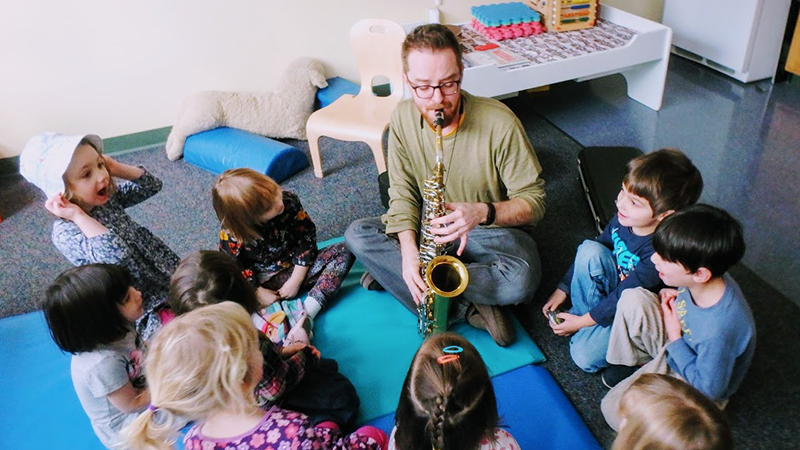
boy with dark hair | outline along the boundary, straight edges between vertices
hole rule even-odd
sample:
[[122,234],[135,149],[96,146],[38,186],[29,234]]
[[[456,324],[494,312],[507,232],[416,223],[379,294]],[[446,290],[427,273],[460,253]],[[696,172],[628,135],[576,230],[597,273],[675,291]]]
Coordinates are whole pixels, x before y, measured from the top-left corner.
[[[652,260],[663,282],[679,289],[662,289],[659,296],[642,289],[627,290],[621,296],[612,328],[607,358],[612,365],[603,374],[603,381],[612,388],[601,403],[604,416],[611,427],[617,429],[619,425],[618,406],[623,392],[643,373],[660,373],[679,377],[724,407],[728,399],[738,388],[751,362],[754,353],[756,332],[752,313],[737,283],[725,272],[742,258],[745,248],[740,224],[725,211],[708,205],[698,204],[676,213],[663,221],[654,234]],[[633,375],[625,379],[625,370]]]
[[632,159],[616,202],[618,212],[598,238],[584,241],[578,248],[574,264],[542,309],[546,317],[570,297],[572,306],[569,312],[557,313],[558,321],[551,321],[550,325],[556,335],[571,336],[570,351],[572,359],[583,371],[594,373],[607,365],[606,354],[617,302],[623,290],[640,287],[653,290],[660,286],[659,276],[650,259],[653,252],[651,235],[662,220],[674,212],[695,203],[700,196],[703,184],[701,175],[686,155],[675,149],[663,149]]

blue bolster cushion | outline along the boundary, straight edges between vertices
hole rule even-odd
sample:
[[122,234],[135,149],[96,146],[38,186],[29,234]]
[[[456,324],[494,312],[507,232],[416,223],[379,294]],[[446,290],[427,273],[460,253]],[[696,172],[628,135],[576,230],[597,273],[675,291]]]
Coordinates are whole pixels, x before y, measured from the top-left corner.
[[348,94],[355,96],[360,92],[360,86],[354,83],[340,77],[326,79],[328,86],[317,91],[315,109],[320,109],[329,105],[343,95]]
[[302,151],[288,144],[242,130],[225,127],[215,129],[195,134],[187,138],[184,148],[184,158],[187,162],[214,173],[219,174],[228,169],[244,167],[253,169],[270,177],[279,183],[303,169],[309,166],[308,158]]

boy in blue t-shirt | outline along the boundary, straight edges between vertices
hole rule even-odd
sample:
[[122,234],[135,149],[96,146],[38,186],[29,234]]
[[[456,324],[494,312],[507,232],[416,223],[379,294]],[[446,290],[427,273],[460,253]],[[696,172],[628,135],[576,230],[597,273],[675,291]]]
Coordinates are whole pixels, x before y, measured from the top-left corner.
[[557,313],[560,323],[551,321],[550,325],[556,335],[570,336],[570,353],[573,360],[583,371],[594,373],[607,366],[606,354],[617,302],[623,290],[638,287],[654,290],[660,286],[660,279],[649,257],[653,254],[651,235],[662,220],[675,211],[695,203],[700,196],[703,184],[701,175],[686,155],[675,149],[662,149],[630,160],[616,203],[618,212],[597,239],[584,241],[578,248],[574,263],[542,309],[547,318],[549,311],[554,311],[570,297],[572,306],[569,311]]
[[[661,373],[681,378],[723,407],[739,386],[752,360],[756,335],[753,315],[737,283],[725,272],[742,258],[745,248],[740,224],[725,211],[711,206],[699,204],[673,214],[660,224],[653,237],[654,254],[652,260],[663,282],[679,289],[662,289],[659,296],[642,289],[626,290],[619,301],[612,329],[607,357],[612,366],[603,373],[604,383],[613,386],[602,402],[602,409],[607,422],[616,430],[619,426],[618,406],[623,393],[642,373]],[[634,374],[624,379],[624,369]]]

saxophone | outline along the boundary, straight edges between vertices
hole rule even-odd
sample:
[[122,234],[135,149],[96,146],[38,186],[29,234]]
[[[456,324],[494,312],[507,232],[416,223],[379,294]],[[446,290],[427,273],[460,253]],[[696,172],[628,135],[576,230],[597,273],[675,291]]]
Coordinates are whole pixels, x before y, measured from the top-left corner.
[[435,244],[430,220],[446,215],[444,196],[444,175],[442,129],[444,123],[443,110],[437,110],[434,122],[436,138],[435,152],[436,158],[432,176],[424,182],[422,193],[422,208],[419,247],[419,261],[421,274],[428,288],[424,293],[417,309],[418,315],[418,329],[424,338],[434,334],[446,331],[451,298],[460,294],[465,290],[468,283],[468,273],[465,265],[455,257],[446,255],[448,244]]

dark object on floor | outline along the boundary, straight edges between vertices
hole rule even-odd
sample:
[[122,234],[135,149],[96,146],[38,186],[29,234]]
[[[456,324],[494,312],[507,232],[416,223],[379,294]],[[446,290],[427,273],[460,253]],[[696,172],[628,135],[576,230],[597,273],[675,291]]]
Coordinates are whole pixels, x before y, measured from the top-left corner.
[[640,367],[634,367],[622,365],[614,365],[612,364],[604,369],[601,375],[602,382],[607,388],[611,389],[625,379],[632,375]]
[[466,312],[465,317],[467,321],[471,326],[488,331],[495,343],[502,347],[506,347],[514,342],[514,331],[513,326],[508,318],[500,306],[492,305],[470,304]]
[[383,205],[387,210],[389,207],[389,200],[390,200],[388,191],[389,187],[389,180],[388,171],[379,174],[378,179],[380,198]]
[[643,154],[638,148],[630,147],[587,147],[579,152],[578,157],[579,171],[585,194],[590,206],[599,233],[601,233],[610,220],[617,212],[615,201],[620,190],[622,181],[627,171],[627,163],[632,159]]

